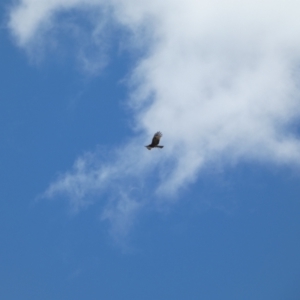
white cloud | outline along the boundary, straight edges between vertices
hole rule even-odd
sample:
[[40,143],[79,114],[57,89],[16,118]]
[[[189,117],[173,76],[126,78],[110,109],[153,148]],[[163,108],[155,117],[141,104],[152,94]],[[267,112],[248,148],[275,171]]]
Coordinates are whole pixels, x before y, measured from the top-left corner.
[[[163,142],[166,146],[163,151],[140,151],[141,137],[134,138],[124,152],[120,152],[110,161],[97,166],[93,160],[88,167],[78,166],[52,184],[46,194],[52,196],[63,192],[69,196],[71,203],[76,200],[75,206],[81,206],[91,191],[101,191],[117,184],[122,191],[121,202],[106,209],[102,218],[120,220],[120,215],[130,215],[143,205],[135,200],[130,200],[127,182],[138,181],[140,191],[144,190],[143,179],[156,175],[157,181],[153,187],[155,196],[171,195],[195,179],[204,166],[218,162],[228,163],[243,160],[257,160],[280,164],[299,165],[300,149],[299,139],[291,129],[291,125],[299,119],[300,112],[299,89],[300,32],[299,1],[295,0],[282,1],[278,0],[210,1],[182,0],[149,1],[131,0],[123,1],[115,0],[108,3],[98,0],[44,0],[22,0],[11,12],[10,27],[21,45],[29,44],[38,36],[43,36],[51,29],[53,16],[57,11],[83,7],[104,7],[113,14],[113,21],[131,33],[131,41],[139,47],[143,46],[146,54],[132,71],[132,91],[130,103],[133,111],[136,127],[148,138],[158,129],[164,133]],[[85,165],[86,157],[78,160]],[[44,24],[48,25],[41,30],[37,30]]]
[[71,9],[78,6],[88,5],[92,5],[100,2],[101,1],[85,0],[64,0],[66,1],[56,0],[41,1],[37,0],[27,0],[23,1],[18,1],[17,5],[14,6],[11,12],[11,15],[9,25],[21,46],[25,46],[26,44],[31,42],[35,38],[37,33],[44,33],[48,30],[54,27],[54,24],[52,23],[54,15],[59,11]]
[[[108,61],[107,53],[109,48],[109,43],[108,38],[111,31],[109,27],[110,12],[108,6],[103,4],[101,0],[68,0],[64,1],[56,0],[43,1],[37,0],[27,0],[23,1],[17,1],[11,8],[8,25],[17,44],[25,49],[30,58],[34,62],[38,62],[52,50],[59,48],[59,43],[70,43],[67,56],[74,55],[83,69],[90,74],[97,74],[107,65]],[[84,26],[79,26],[84,23],[83,20],[87,21]]]

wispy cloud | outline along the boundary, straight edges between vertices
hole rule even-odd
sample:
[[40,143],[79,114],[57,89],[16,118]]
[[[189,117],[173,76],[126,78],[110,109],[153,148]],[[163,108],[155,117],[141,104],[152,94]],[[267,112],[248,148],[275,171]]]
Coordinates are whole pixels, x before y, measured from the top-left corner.
[[[23,0],[11,10],[10,28],[22,47],[52,31],[54,15],[62,10],[98,8],[110,15],[110,20],[131,34],[128,38],[139,47],[144,47],[144,55],[132,71],[130,104],[137,131],[142,132],[147,139],[158,129],[164,133],[163,141],[166,145],[163,152],[151,152],[141,151],[142,137],[136,137],[112,159],[97,163],[95,157],[84,156],[78,159],[73,169],[60,177],[49,188],[45,194],[49,197],[64,193],[76,209],[86,205],[89,193],[111,192],[117,185],[119,192],[111,197],[119,196],[119,201],[111,201],[103,213],[103,218],[112,221],[117,232],[122,226],[118,222],[130,223],[131,217],[148,201],[142,202],[141,197],[130,197],[130,188],[137,182],[141,192],[151,181],[151,195],[162,197],[173,195],[182,187],[196,180],[203,167],[216,162],[225,164],[242,160],[258,160],[278,164],[300,164],[300,145],[298,136],[292,129],[292,125],[299,120],[300,108],[298,80],[300,55],[300,20],[298,14],[300,6],[298,1],[265,0],[225,1],[168,0],[162,1],[114,0],[109,3],[98,0],[44,0]],[[101,27],[94,21],[94,27],[99,29],[97,37]]]
[[111,29],[109,25],[113,25],[110,21],[111,15],[108,6],[103,4],[106,1],[92,0],[69,0],[65,1],[55,0],[49,1],[28,0],[14,2],[11,7],[8,25],[14,39],[18,45],[26,50],[31,60],[35,62],[46,56],[51,50],[62,49],[61,44],[67,44],[68,52],[68,56],[72,55],[76,56],[81,67],[89,74],[96,74],[104,68],[108,62],[108,53]]
[[[151,153],[141,147],[142,141],[138,139],[110,153],[102,149],[91,153],[87,153],[77,159],[74,164],[71,170],[58,176],[57,180],[51,184],[41,197],[50,199],[60,196],[68,199],[72,212],[76,213],[102,199],[104,208],[101,214],[101,221],[107,221],[111,224],[110,231],[117,242],[123,242],[134,223],[137,213],[142,209],[148,207],[150,198],[153,197],[153,183],[148,185],[146,181],[153,182],[153,171],[159,174],[159,164],[163,162],[164,153],[162,152],[157,156],[154,162]],[[152,199],[152,204],[159,205],[158,199]]]

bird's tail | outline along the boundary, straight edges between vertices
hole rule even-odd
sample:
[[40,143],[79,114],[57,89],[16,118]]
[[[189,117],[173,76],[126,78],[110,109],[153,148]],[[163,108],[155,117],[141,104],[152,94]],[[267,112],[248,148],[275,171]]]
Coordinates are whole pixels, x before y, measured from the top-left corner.
[[144,146],[149,150],[151,150],[151,147],[149,146]]
[[155,147],[160,148],[162,149],[164,146],[157,145],[157,146]]

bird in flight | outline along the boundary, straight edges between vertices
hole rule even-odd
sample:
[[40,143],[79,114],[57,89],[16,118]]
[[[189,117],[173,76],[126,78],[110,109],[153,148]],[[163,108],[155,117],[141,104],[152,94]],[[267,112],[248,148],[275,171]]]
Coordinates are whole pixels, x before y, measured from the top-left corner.
[[154,134],[152,141],[152,143],[147,146],[144,146],[149,150],[151,150],[153,148],[162,148],[165,146],[158,145],[160,141],[161,136],[162,138],[162,133],[160,132],[158,132]]

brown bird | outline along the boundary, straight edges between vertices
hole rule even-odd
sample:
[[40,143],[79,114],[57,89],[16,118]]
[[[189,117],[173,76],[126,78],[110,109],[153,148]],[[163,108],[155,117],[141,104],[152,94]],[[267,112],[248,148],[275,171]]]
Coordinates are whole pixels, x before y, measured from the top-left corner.
[[161,148],[165,147],[163,146],[158,145],[160,141],[161,136],[162,138],[162,134],[161,132],[157,132],[157,134],[156,132],[152,140],[152,143],[147,146],[144,146],[149,150],[151,150],[153,148]]

